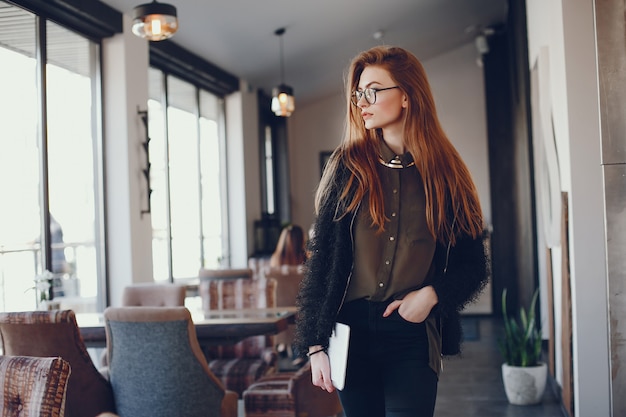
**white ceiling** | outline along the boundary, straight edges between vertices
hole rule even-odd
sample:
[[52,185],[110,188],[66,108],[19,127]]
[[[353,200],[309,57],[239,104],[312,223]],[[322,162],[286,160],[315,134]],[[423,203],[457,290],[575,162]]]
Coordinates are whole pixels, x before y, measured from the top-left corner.
[[[274,86],[280,83],[280,39],[273,33],[280,27],[287,28],[283,38],[285,69],[285,83],[295,88],[296,103],[304,103],[343,90],[343,73],[352,57],[361,51],[378,44],[392,44],[409,49],[422,61],[471,42],[482,29],[503,24],[506,18],[508,0],[259,0],[162,0],[177,7],[180,28],[171,41],[217,66],[248,82],[252,87],[264,89],[269,94]],[[101,0],[113,8],[130,15],[134,6],[149,1]],[[381,30],[384,36],[377,41],[372,35]]]

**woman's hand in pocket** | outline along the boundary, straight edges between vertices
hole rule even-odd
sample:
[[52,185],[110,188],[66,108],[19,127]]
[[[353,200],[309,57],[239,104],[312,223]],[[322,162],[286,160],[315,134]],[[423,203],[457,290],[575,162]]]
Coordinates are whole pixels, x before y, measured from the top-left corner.
[[427,286],[420,289],[410,292],[402,300],[395,300],[390,303],[383,314],[383,317],[387,317],[392,314],[393,311],[397,309],[401,317],[410,322],[416,323],[420,323],[426,320],[432,309],[438,302],[438,297],[432,286]]

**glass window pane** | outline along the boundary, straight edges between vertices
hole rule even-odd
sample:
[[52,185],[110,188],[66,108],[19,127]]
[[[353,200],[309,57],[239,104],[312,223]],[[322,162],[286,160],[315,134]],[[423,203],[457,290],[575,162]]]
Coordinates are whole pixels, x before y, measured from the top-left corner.
[[268,124],[265,128],[264,148],[265,150],[265,163],[266,203],[266,212],[269,214],[275,214],[275,199],[274,164],[272,133],[271,127]]
[[[223,131],[224,103],[222,99],[175,77],[165,75],[159,70],[151,68],[149,75],[149,118],[151,173],[154,276],[156,281],[196,278],[200,267],[210,268],[229,264],[224,254],[228,245],[226,232],[228,222],[225,197],[224,152],[224,135]],[[162,112],[167,102],[167,113]]]
[[94,161],[94,146],[97,136],[97,117],[94,102],[94,84],[96,46],[86,39],[48,20],[47,25],[47,102],[48,162],[50,205],[50,213],[62,230],[62,241],[53,238],[52,254],[56,264],[55,273],[66,274],[63,279],[67,281],[67,296],[80,296],[89,309],[95,308],[98,291],[98,262],[95,244],[96,236],[96,188]]
[[34,277],[42,269],[39,248],[41,229],[39,201],[40,185],[39,139],[38,132],[39,119],[35,51],[36,40],[35,15],[0,1],[0,89],[2,97],[0,104],[0,192],[3,197],[0,207],[0,310],[5,311],[33,310],[36,306],[36,293],[28,289],[34,286]]
[[200,91],[200,111],[201,115],[200,122],[200,155],[202,211],[202,223],[204,268],[218,268],[223,262],[223,240],[222,231],[224,218],[222,196],[221,192],[222,186],[222,179],[220,165],[221,154],[220,147],[220,136],[218,116],[220,101],[217,97],[204,91]]
[[[34,287],[34,277],[44,271],[41,243],[43,188],[48,190],[50,210],[51,257],[48,268],[58,274],[53,293],[63,308],[94,310],[99,293],[98,260],[95,246],[97,181],[94,167],[98,120],[95,77],[98,45],[52,22],[46,21],[46,45],[37,45],[36,15],[0,1],[0,89],[3,98],[0,102],[0,127],[2,134],[0,145],[0,193],[5,197],[0,208],[0,310],[32,310],[37,308],[37,294],[27,289]],[[48,61],[45,67],[47,77],[45,81],[47,102],[41,107],[43,93],[40,89],[36,51],[38,47],[46,50]],[[42,147],[42,131],[47,133],[46,147]],[[44,161],[47,172],[40,171]],[[41,120],[48,122],[42,127]]]
[[149,98],[148,107],[149,123],[148,130],[150,139],[149,146],[149,152],[151,165],[150,174],[150,184],[152,189],[151,201],[152,240],[153,258],[153,275],[155,281],[167,281],[170,275],[169,270],[169,250],[168,229],[169,221],[168,214],[167,181],[167,154],[165,128],[165,116],[161,100],[164,93],[163,89],[164,75],[160,71],[150,68],[149,73]]
[[195,87],[174,77],[168,77],[168,126],[169,164],[172,254],[172,266],[174,278],[188,278],[197,276],[200,265],[200,215],[199,192],[198,145],[198,131],[197,112],[189,106],[195,101],[196,93]]

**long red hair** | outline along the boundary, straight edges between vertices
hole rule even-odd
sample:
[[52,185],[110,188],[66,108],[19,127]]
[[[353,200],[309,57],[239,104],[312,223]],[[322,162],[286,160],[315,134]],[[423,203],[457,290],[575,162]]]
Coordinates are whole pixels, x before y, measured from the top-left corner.
[[414,158],[415,164],[423,179],[426,201],[426,217],[429,230],[438,241],[454,244],[456,235],[467,234],[477,238],[483,230],[483,221],[481,207],[470,172],[457,151],[444,132],[438,119],[434,100],[424,67],[414,55],[400,47],[378,46],[361,53],[352,60],[346,80],[346,97],[347,113],[345,134],[341,145],[336,149],[325,170],[316,195],[316,211],[328,196],[334,175],[341,160],[351,173],[338,202],[347,209],[343,214],[356,210],[361,200],[367,196],[372,224],[382,232],[386,220],[381,184],[377,171],[379,142],[382,138],[382,131],[378,129],[366,129],[359,108],[350,104],[350,92],[357,90],[360,77],[366,66],[377,66],[387,70],[396,84],[407,97],[408,105],[404,112],[404,145]]

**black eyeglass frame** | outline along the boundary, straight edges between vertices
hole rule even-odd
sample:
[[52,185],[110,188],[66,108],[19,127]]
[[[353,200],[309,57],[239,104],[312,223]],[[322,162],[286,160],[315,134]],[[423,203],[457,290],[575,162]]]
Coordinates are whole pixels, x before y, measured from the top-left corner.
[[[391,86],[393,87],[381,88],[367,88],[361,91],[357,90],[351,93],[351,103],[356,106],[358,106],[358,103],[364,96],[366,101],[370,104],[376,104],[376,94],[377,92],[400,88],[399,86]],[[368,97],[370,94],[374,98],[370,101]]]

